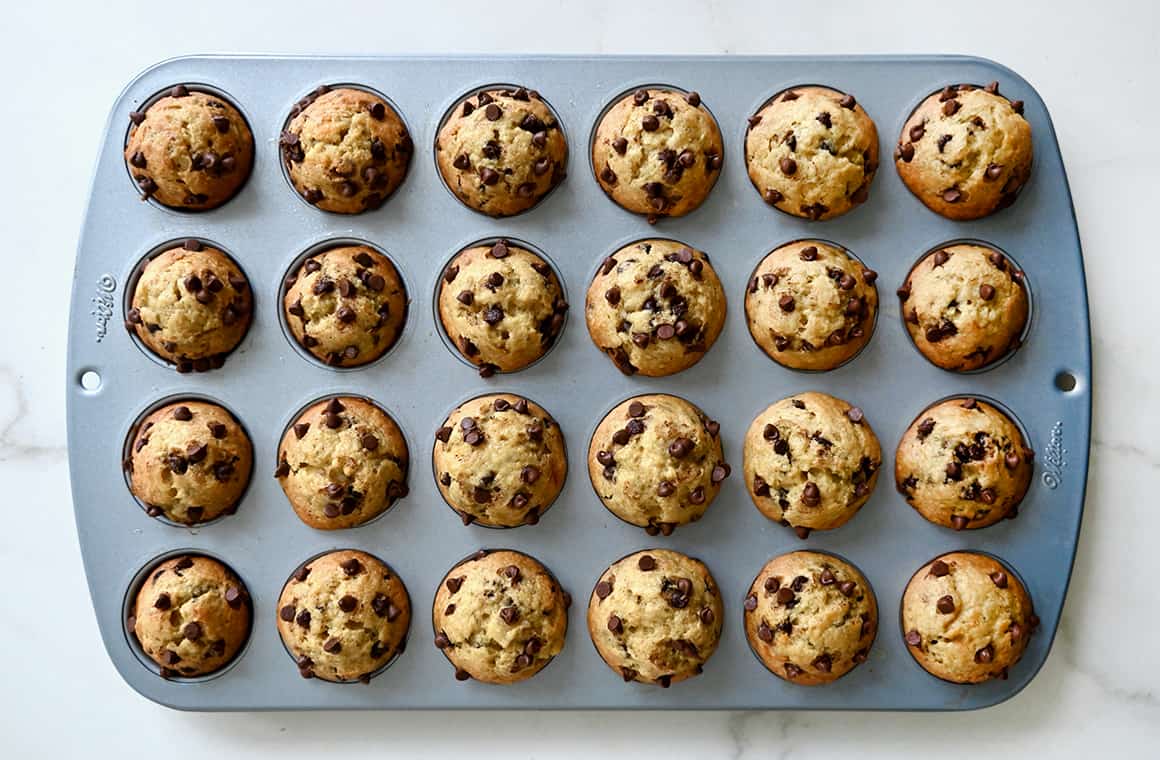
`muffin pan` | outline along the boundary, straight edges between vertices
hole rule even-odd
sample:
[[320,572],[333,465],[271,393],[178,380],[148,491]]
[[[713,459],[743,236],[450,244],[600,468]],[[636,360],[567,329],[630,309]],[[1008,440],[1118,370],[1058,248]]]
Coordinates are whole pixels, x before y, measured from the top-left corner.
[[[1027,82],[999,64],[970,57],[532,57],[299,58],[226,56],[171,59],[140,74],[117,99],[103,140],[77,255],[69,330],[67,390],[70,467],[78,532],[100,632],[117,670],[134,689],[160,704],[191,710],[414,708],[613,708],[965,710],[999,703],[1023,689],[1047,658],[1067,589],[1083,508],[1091,414],[1090,336],[1081,250],[1062,160],[1047,109]],[[755,415],[776,399],[811,389],[860,405],[883,444],[885,473],[868,503],[848,525],[801,540],[754,509],[740,477],[743,435]],[[675,238],[709,254],[730,299],[724,332],[698,365],[667,378],[625,377],[591,344],[584,325],[581,296],[605,255],[632,241],[652,236]],[[653,538],[611,515],[592,492],[583,458],[595,426],[616,403],[643,392],[679,394],[720,422],[725,455],[734,470],[702,521]],[[1034,134],[1036,159],[1030,182],[1013,206],[981,220],[959,224],[933,214],[908,192],[886,160],[907,116],[924,97],[949,83],[996,81],[1008,97],[1022,99]],[[622,682],[601,662],[582,624],[589,595],[601,572],[620,556],[656,545],[702,558],[720,584],[726,615],[722,641],[702,675],[667,689]],[[538,676],[508,688],[458,680],[434,644],[428,613],[438,584],[452,565],[480,546],[521,550],[544,562],[574,598],[565,650]],[[556,504],[538,524],[503,531],[464,525],[445,507],[429,464],[436,429],[457,404],[492,391],[525,395],[555,415],[566,437],[570,475]],[[1037,455],[1033,483],[1016,519],[960,534],[925,522],[890,483],[894,446],[915,415],[940,398],[959,395],[991,399],[1012,412]],[[832,221],[810,222],[777,212],[756,194],[744,169],[745,120],[775,93],[802,83],[822,83],[855,95],[879,126],[883,162],[864,205]],[[876,591],[882,626],[867,661],[833,684],[808,689],[771,676],[750,651],[742,627],[742,602],[752,578],[771,557],[800,548],[833,552],[858,566]],[[304,560],[332,548],[361,548],[393,566],[411,592],[414,614],[407,651],[368,685],[303,680],[282,645],[275,627],[276,601],[286,579]],[[901,594],[912,574],[935,555],[963,549],[991,552],[1020,573],[1043,623],[1008,679],[961,687],[931,677],[909,656],[897,621]],[[273,476],[278,439],[296,411],[311,401],[338,392],[374,398],[399,424],[411,450],[410,494],[368,525],[336,532],[314,531],[296,518]],[[589,166],[587,142],[602,110],[621,93],[655,82],[698,92],[721,126],[726,150],[722,174],[704,205],[686,216],[650,224],[608,200]],[[829,373],[792,372],[767,358],[748,335],[743,307],[748,274],[769,251],[789,241],[812,237],[839,243],[877,272],[881,312],[871,342],[856,358]],[[556,346],[541,360],[519,372],[483,379],[447,345],[432,315],[437,279],[450,256],[477,240],[509,236],[545,252],[575,301]],[[429,150],[444,112],[465,92],[497,82],[515,82],[541,91],[571,139],[568,178],[532,210],[496,220],[467,209],[446,192]],[[941,243],[968,238],[992,243],[1018,261],[1037,299],[1022,349],[983,372],[943,372],[920,356],[906,333],[893,292],[919,257]],[[382,208],[350,217],[306,206],[284,179],[276,143],[294,100],[320,84],[355,82],[385,93],[409,126],[416,148],[407,178]],[[256,470],[236,514],[190,529],[151,518],[134,501],[121,470],[122,446],[136,419],[164,399],[212,399],[234,412],[254,440]],[[254,319],[249,332],[221,369],[184,375],[145,354],[121,326],[137,262],[163,243],[192,237],[213,241],[237,259],[255,291]],[[233,199],[211,212],[181,212],[140,200],[122,157],[131,112],[178,83],[220,92],[240,107],[254,133],[257,154],[251,178]],[[305,357],[285,328],[278,309],[283,276],[304,252],[328,240],[371,242],[394,261],[411,296],[407,326],[386,357],[365,367],[337,372]],[[248,646],[225,671],[196,680],[161,679],[128,636],[124,617],[144,568],[179,550],[218,557],[239,575],[252,595],[255,618]]]

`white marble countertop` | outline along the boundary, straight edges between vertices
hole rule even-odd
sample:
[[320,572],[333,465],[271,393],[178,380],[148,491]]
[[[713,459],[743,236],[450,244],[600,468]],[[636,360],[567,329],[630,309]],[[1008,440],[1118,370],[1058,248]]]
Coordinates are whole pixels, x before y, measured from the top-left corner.
[[[108,1],[65,10],[43,1],[6,8],[0,122],[3,151],[0,205],[8,325],[0,343],[0,481],[5,487],[5,528],[0,534],[0,646],[5,656],[0,688],[0,756],[103,756],[120,747],[179,757],[306,757],[315,755],[445,757],[457,752],[532,758],[638,753],[672,758],[932,754],[946,757],[1011,754],[1155,756],[1160,710],[1155,680],[1160,674],[1153,625],[1160,625],[1155,579],[1147,563],[1159,524],[1160,448],[1151,440],[1160,415],[1154,304],[1148,283],[1160,282],[1160,258],[1144,243],[1160,174],[1160,154],[1147,147],[1160,116],[1155,84],[1160,73],[1160,11],[1151,2],[1055,3],[894,1],[875,8],[869,3],[583,2],[539,2],[488,7],[427,1],[391,8],[389,3],[283,0],[279,5],[205,0],[192,4]],[[66,319],[74,251],[98,140],[110,105],[123,85],[141,68],[172,55],[214,51],[309,53],[490,52],[815,53],[962,52],[994,58],[1021,73],[1038,89],[1051,111],[1067,166],[1085,252],[1093,326],[1095,418],[1086,518],[1063,622],[1047,664],[1027,689],[1005,705],[969,714],[787,713],[469,713],[185,714],[158,707],[132,692],[115,672],[100,643],[84,580],[68,489],[63,395]]]

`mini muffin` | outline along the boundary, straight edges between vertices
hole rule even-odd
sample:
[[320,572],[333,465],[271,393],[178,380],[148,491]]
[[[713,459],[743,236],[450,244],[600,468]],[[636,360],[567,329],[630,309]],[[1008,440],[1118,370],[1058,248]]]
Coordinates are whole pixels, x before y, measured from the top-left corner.
[[622,402],[606,415],[592,436],[588,454],[588,469],[593,488],[607,509],[626,522],[643,528],[651,535],[670,535],[674,528],[700,519],[716,497],[722,482],[731,472],[722,452],[719,424],[689,402],[671,395],[657,394],[639,396]]
[[648,239],[625,246],[604,260],[588,290],[585,314],[590,336],[597,347],[608,355],[619,370],[629,375],[663,376],[673,374],[696,364],[712,346],[723,328],[726,312],[726,297],[719,279],[706,254],[674,240]]
[[153,568],[137,593],[127,627],[148,657],[159,665],[163,677],[195,677],[213,673],[231,662],[248,640],[252,619],[252,604],[245,586],[229,568],[216,560],[201,555],[181,555],[166,559]]
[[717,180],[723,163],[723,141],[717,122],[695,92],[685,93],[666,88],[639,89],[623,97],[606,112],[597,126],[592,146],[592,165],[600,186],[613,201],[630,212],[647,215],[649,223],[654,223],[658,218],[682,216],[697,208],[706,199]]
[[481,550],[451,569],[436,591],[432,612],[435,643],[454,667],[456,680],[472,679],[491,684],[511,684],[528,679],[540,672],[563,649],[567,628],[567,613],[571,598],[545,566],[526,554],[508,550],[491,551]]
[[125,328],[159,357],[174,364],[179,372],[204,371],[222,366],[226,357],[243,339],[251,322],[253,306],[252,295],[247,279],[232,259],[220,250],[190,238],[181,245],[162,252],[147,262],[134,285],[129,309],[126,316]]
[[769,406],[755,418],[746,435],[744,453],[745,482],[755,506],[769,519],[793,528],[800,538],[807,538],[811,530],[827,530],[839,527],[851,519],[869,498],[876,484],[882,461],[880,445],[862,410],[842,400],[822,393],[808,392],[783,399]]
[[822,371],[834,369],[857,355],[869,341],[874,331],[878,302],[875,273],[838,246],[816,240],[803,240],[784,245],[768,254],[757,267],[748,286],[745,307],[750,333],[760,348],[779,364],[794,369]]
[[895,476],[897,488],[911,506],[929,521],[956,530],[987,527],[1004,518],[1013,518],[1030,485],[1034,452],[1027,446],[1019,429],[1008,416],[991,405],[973,398],[956,398],[940,402],[928,408],[915,419],[902,436],[895,456]]
[[323,86],[298,102],[291,113],[291,118],[279,141],[282,157],[292,184],[305,200],[323,210],[343,214],[353,214],[380,207],[404,180],[413,150],[412,140],[400,116],[382,97],[362,89],[348,88],[331,89]]
[[954,220],[968,220],[983,217],[1011,204],[1029,178],[1033,157],[1031,127],[1023,115],[1023,101],[1011,101],[999,94],[997,81],[982,88],[967,84],[949,86],[925,99],[905,123],[894,156],[899,176],[913,194],[932,211]]
[[366,245],[342,245],[311,256],[287,280],[283,301],[286,323],[294,337],[310,354],[330,365],[340,367],[360,366],[375,361],[393,346],[401,333],[407,317],[408,295],[399,273],[387,257]]
[[443,273],[438,299],[439,317],[448,337],[463,357],[478,367],[481,376],[490,377],[498,371],[509,372],[520,370],[542,357],[551,347],[562,329],[568,307],[560,281],[550,265],[536,254],[502,239],[494,243],[467,248],[458,254]]
[[388,565],[372,555],[356,550],[338,550],[315,558],[297,569],[287,581],[277,603],[277,629],[302,678],[317,677],[331,682],[368,681],[403,651],[412,617],[408,592],[402,580]]
[[913,268],[898,293],[906,327],[917,348],[933,364],[947,370],[968,371],[989,365],[1018,347],[1029,313],[1029,300],[1022,273],[1001,252],[986,246],[965,243],[945,246],[930,253]]
[[338,396],[316,402],[304,410],[284,434],[279,447],[276,477],[298,517],[313,528],[327,530],[355,527],[375,518],[407,494],[408,449],[401,431],[392,418],[370,400],[350,396]]
[[751,649],[771,672],[782,679],[801,685],[817,685],[833,682],[866,660],[877,631],[878,613],[875,594],[864,576],[852,565],[832,555],[809,551],[795,551],[771,559],[754,579],[744,603],[744,627]]
[[435,145],[437,165],[446,185],[465,206],[493,217],[512,216],[533,207],[565,178],[568,148],[565,136],[553,112],[536,91],[521,87],[516,89],[490,89],[467,96],[453,108],[438,132]]
[[525,524],[536,524],[556,499],[564,483],[567,467],[563,436],[558,425],[542,407],[521,397],[508,394],[493,394],[476,398],[455,409],[437,431],[433,454],[433,463],[440,492],[449,505],[459,513],[465,525],[475,522],[488,527],[513,527]]
[[651,549],[632,554],[612,564],[600,577],[589,600],[587,619],[589,633],[601,658],[627,682],[634,681],[668,687],[672,684],[699,674],[719,644],[724,616],[719,590],[709,570],[701,561],[677,552],[663,549]]
[[874,122],[853,96],[822,86],[794,87],[777,95],[750,118],[746,142],[746,158],[749,176],[754,186],[768,204],[793,215],[814,220],[823,220],[840,216],[866,200],[879,162],[877,129]]
[[135,431],[125,465],[132,492],[145,506],[148,515],[188,525],[208,522],[235,511],[250,478],[253,461],[252,444],[244,429],[230,413],[216,404],[191,399],[166,405],[149,414]]
[[144,199],[151,197],[165,206],[188,210],[206,210],[216,208],[230,199],[244,184],[252,169],[254,152],[253,136],[244,118],[233,105],[212,94],[190,90],[183,85],[177,85],[165,96],[144,110],[130,113],[131,127],[124,153],[130,172]]
[[910,653],[923,668],[936,677],[956,683],[966,684],[1007,677],[1008,670],[1021,658],[1039,621],[1033,610],[1032,601],[1019,579],[999,561],[987,555],[970,552],[957,552],[943,555],[922,567],[910,580],[903,595],[901,607],[901,622],[904,639]]

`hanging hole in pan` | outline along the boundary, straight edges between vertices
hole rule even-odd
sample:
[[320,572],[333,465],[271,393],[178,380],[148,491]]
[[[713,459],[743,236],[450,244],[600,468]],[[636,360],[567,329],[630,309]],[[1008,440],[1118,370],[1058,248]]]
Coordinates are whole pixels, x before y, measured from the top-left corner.
[[96,370],[90,369],[82,371],[78,377],[78,383],[83,391],[90,394],[96,393],[102,387],[102,377]]
[[1078,381],[1075,375],[1069,371],[1065,370],[1061,370],[1055,375],[1054,384],[1057,389],[1065,393],[1073,392],[1078,387]]

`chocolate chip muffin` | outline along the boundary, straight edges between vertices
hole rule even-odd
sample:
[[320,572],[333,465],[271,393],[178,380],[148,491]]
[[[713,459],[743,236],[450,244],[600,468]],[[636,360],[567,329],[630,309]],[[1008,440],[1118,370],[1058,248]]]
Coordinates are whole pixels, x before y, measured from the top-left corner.
[[650,224],[662,217],[683,216],[703,204],[717,180],[723,163],[723,142],[716,120],[702,104],[699,94],[664,88],[648,88],[625,95],[604,114],[597,126],[592,145],[592,165],[600,186],[613,201],[630,212],[647,215]]
[[719,591],[709,570],[701,561],[677,552],[663,549],[650,549],[632,554],[612,564],[600,577],[589,600],[587,619],[589,633],[601,658],[625,680],[658,685],[664,688],[701,673],[704,665],[716,650],[721,635],[724,613]]
[[902,597],[901,622],[904,639],[908,649],[919,665],[936,677],[956,683],[977,683],[996,678],[1006,678],[1008,670],[1021,658],[1039,621],[1033,610],[1032,600],[1017,576],[994,557],[972,552],[956,552],[944,555],[923,566],[910,580]]
[[604,260],[588,290],[585,314],[590,335],[593,341],[623,373],[661,376],[673,374],[696,364],[712,346],[722,329],[726,313],[726,297],[719,279],[706,254],[674,240],[648,239],[625,246]]
[[543,564],[526,554],[507,550],[490,551],[482,550],[451,568],[436,591],[432,610],[435,644],[455,668],[455,678],[461,681],[471,678],[490,684],[510,684],[526,680],[537,674],[563,649],[567,628],[567,611],[572,599]]
[[651,535],[669,535],[676,527],[699,520],[714,500],[722,482],[731,473],[722,453],[719,424],[684,399],[664,394],[638,396],[622,402],[606,415],[593,434],[588,451],[588,469],[593,488],[606,508],[624,521],[643,528]]
[[221,406],[203,401],[183,400],[160,407],[145,418],[133,433],[131,445],[124,464],[134,496],[141,501],[149,515],[188,525],[208,522],[235,511],[249,481],[253,462],[252,444],[246,432],[234,417]]
[[305,409],[283,435],[278,451],[278,464],[275,474],[294,510],[301,520],[313,528],[327,530],[355,527],[375,518],[407,494],[408,447],[400,429],[389,415],[369,400],[350,396],[339,396],[318,401]]
[[401,578],[383,561],[360,550],[338,550],[314,558],[297,569],[287,581],[277,603],[277,629],[287,650],[296,663],[302,678],[317,677],[331,682],[369,681],[404,650],[411,618],[409,594]]
[[251,172],[254,153],[253,136],[244,118],[233,105],[214,94],[192,90],[183,85],[178,85],[144,110],[130,113],[131,126],[124,154],[130,173],[137,185],[143,199],[152,198],[163,205],[183,210],[209,210],[224,204],[242,187]]
[[852,565],[832,555],[809,551],[795,551],[771,559],[754,579],[744,603],[744,627],[752,651],[773,674],[797,685],[817,685],[833,682],[866,660],[877,633],[878,613],[875,594],[864,576]]
[[306,201],[325,211],[351,215],[380,207],[404,180],[413,150],[412,140],[399,114],[380,96],[366,90],[347,87],[334,89],[322,86],[298,102],[291,111],[291,117],[279,141],[283,161],[292,185]]
[[465,525],[475,523],[490,527],[514,527],[525,524],[536,524],[556,499],[564,483],[567,467],[563,436],[558,425],[541,406],[524,398],[509,394],[490,394],[466,402],[451,413],[436,433],[433,462],[439,489],[444,499],[461,517]]
[[905,123],[894,156],[899,176],[911,192],[931,210],[952,220],[967,220],[983,217],[1011,204],[1029,178],[1033,157],[1031,127],[1023,115],[1023,101],[1011,101],[999,94],[997,81],[982,88],[967,84],[948,86],[925,99]]
[[563,327],[568,306],[560,281],[551,266],[538,255],[503,239],[493,243],[469,247],[458,254],[443,272],[438,299],[438,314],[447,336],[463,357],[478,367],[481,376],[490,377],[496,373],[517,371],[540,359],[552,346]]
[[536,91],[520,87],[489,89],[468,95],[451,110],[439,130],[435,145],[437,165],[446,185],[465,206],[493,217],[505,217],[520,213],[534,206],[565,178],[568,148],[564,133],[554,113]]
[[385,255],[366,245],[341,245],[306,258],[297,270],[287,278],[283,300],[286,323],[295,339],[314,357],[332,366],[341,367],[361,366],[377,360],[394,345],[402,331],[407,317],[408,295],[398,271]]
[[749,176],[756,190],[768,204],[793,215],[813,220],[823,220],[840,216],[866,200],[879,162],[877,129],[874,122],[853,96],[823,86],[799,86],[778,94],[750,118],[746,141],[746,158]]
[[175,365],[179,372],[204,371],[222,367],[226,357],[243,339],[251,322],[253,306],[252,293],[246,277],[232,259],[220,250],[195,239],[190,239],[179,245],[164,251],[147,262],[134,284],[125,323],[126,329],[156,355]]
[[769,253],[757,267],[749,283],[745,304],[749,330],[757,345],[776,362],[792,369],[823,371],[834,369],[856,356],[870,340],[876,323],[878,296],[875,284],[877,273],[867,268],[841,247],[818,240],[803,240],[784,245]]
[[898,290],[905,326],[919,351],[936,366],[953,371],[975,370],[993,363],[1018,347],[1029,316],[1029,300],[1022,273],[1001,252],[984,245],[961,243],[942,247],[926,255],[910,272],[905,282]]
[[956,530],[987,527],[1004,518],[1013,518],[1030,485],[1034,452],[1026,444],[1018,426],[1005,414],[989,404],[972,398],[955,398],[940,402],[928,408],[911,423],[899,443],[895,459],[895,476],[897,488],[911,506],[929,521]]
[[245,586],[232,570],[216,560],[200,555],[182,555],[168,558],[152,568],[136,595],[133,610],[127,622],[128,631],[139,643],[143,652],[159,666],[163,678],[205,676],[223,668],[235,658],[248,639],[252,620],[252,604]]
[[755,418],[746,435],[744,447],[744,472],[746,485],[755,505],[767,518],[792,528],[804,540],[812,530],[829,530],[847,523],[868,500],[876,484],[882,461],[880,444],[862,410],[840,399],[819,392],[807,392],[788,397],[769,406]]

